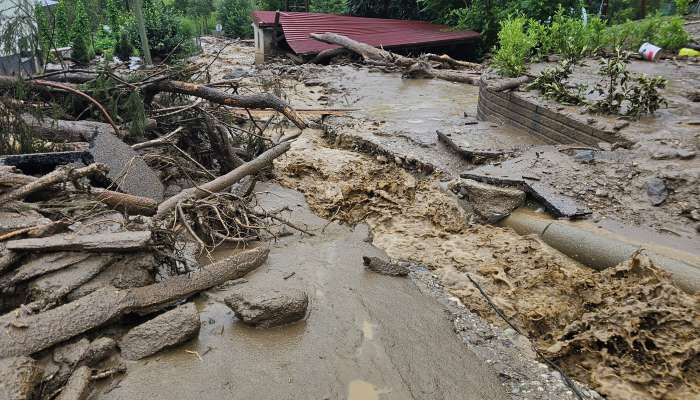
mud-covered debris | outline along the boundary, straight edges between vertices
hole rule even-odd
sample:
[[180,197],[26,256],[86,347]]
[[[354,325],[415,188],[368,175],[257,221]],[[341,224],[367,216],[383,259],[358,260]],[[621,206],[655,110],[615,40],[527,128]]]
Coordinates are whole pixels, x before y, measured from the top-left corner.
[[35,360],[29,357],[23,356],[11,357],[0,359],[0,399],[13,400],[28,400],[32,398],[37,391],[42,375],[42,371]]
[[89,281],[85,283],[68,294],[66,298],[67,301],[72,301],[89,294],[101,288],[108,286],[112,286],[118,289],[123,289],[146,286],[155,283],[153,270],[154,270],[156,263],[153,253],[148,252],[141,252],[127,255],[113,263]]
[[288,324],[292,323],[304,318],[308,305],[308,297],[306,293],[298,289],[287,288],[283,289],[264,289],[245,286],[235,289],[231,295],[225,299],[225,303],[233,310],[238,318],[245,324],[264,328]]
[[386,275],[395,276],[404,276],[408,275],[409,271],[408,267],[408,263],[402,262],[385,261],[377,257],[373,257],[363,256],[363,263],[366,269],[378,273]]
[[665,183],[663,179],[656,177],[651,177],[645,184],[647,194],[652,205],[657,206],[661,205],[668,197],[668,191]]
[[71,375],[66,384],[57,398],[57,400],[85,400],[89,394],[91,373],[91,368],[84,366],[75,370]]
[[181,343],[193,337],[199,332],[200,326],[199,314],[194,303],[188,303],[158,316],[132,329],[120,340],[119,345],[123,357],[130,360],[137,360],[156,353],[161,350]]
[[13,209],[12,211],[8,210],[0,210],[0,234],[16,230],[51,223],[50,219],[44,217],[36,211],[31,209],[19,210]]
[[585,149],[587,150],[583,150],[577,151],[574,155],[574,160],[575,160],[580,163],[593,163],[595,159],[595,154],[593,150],[591,150]]
[[482,221],[492,223],[496,222],[506,217],[514,210],[519,207],[524,203],[526,195],[523,191],[512,188],[506,188],[490,185],[467,179],[458,179],[450,183],[449,188],[455,193],[468,202],[468,204]]
[[151,245],[151,232],[147,231],[124,231],[126,232],[95,234],[91,235],[61,234],[45,238],[35,239],[24,239],[9,241],[6,249],[18,251],[36,251],[43,252],[68,250],[69,251],[131,251],[145,249]]

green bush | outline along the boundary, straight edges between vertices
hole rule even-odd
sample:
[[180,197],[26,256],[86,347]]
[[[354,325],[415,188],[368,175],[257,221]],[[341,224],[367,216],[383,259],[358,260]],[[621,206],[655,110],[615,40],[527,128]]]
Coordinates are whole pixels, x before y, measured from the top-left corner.
[[233,37],[242,37],[246,38],[252,36],[252,30],[250,14],[253,6],[252,2],[249,0],[222,0],[220,7],[218,11],[223,30],[226,36]]
[[514,77],[523,74],[526,70],[526,62],[537,41],[531,34],[526,33],[525,28],[527,20],[523,17],[518,17],[514,18],[508,18],[501,23],[501,29],[498,34],[499,46],[493,58],[493,64],[497,71],[506,76]]
[[690,37],[683,27],[684,22],[682,18],[677,16],[671,17],[664,17],[659,14],[655,14],[644,19],[636,21],[630,21],[609,27],[606,36],[606,47],[613,48],[619,47],[623,49],[636,52],[644,42],[650,42],[664,49],[672,51],[678,50],[690,41]]
[[316,0],[310,2],[310,11],[313,12],[325,13],[340,14],[346,14],[348,11],[348,7],[347,0]]
[[121,61],[128,61],[129,59],[134,53],[134,49],[131,43],[128,32],[124,31],[120,35],[119,41],[115,44],[114,53]]
[[688,13],[690,4],[690,0],[675,0],[676,12],[676,13],[680,15],[684,15]]
[[[193,32],[181,23],[181,15],[172,5],[167,5],[160,0],[144,1],[144,16],[147,35],[152,56],[155,57],[164,57],[170,54],[177,48],[176,54],[185,53],[191,49],[190,40],[193,36]],[[135,20],[131,19],[127,29],[133,47],[140,48],[140,39]]]

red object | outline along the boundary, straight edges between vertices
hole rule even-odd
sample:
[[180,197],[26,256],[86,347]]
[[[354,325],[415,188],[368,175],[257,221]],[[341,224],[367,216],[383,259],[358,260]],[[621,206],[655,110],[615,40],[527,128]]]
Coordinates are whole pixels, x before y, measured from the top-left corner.
[[[400,20],[356,17],[328,14],[295,12],[279,12],[279,23],[283,30],[286,41],[295,53],[303,55],[319,53],[324,50],[336,48],[340,46],[324,43],[310,38],[310,33],[322,33],[333,32],[376,47],[390,48],[428,45],[437,45],[473,41],[480,37],[479,33],[472,31],[450,31],[449,27],[421,21]],[[252,15],[254,23],[260,27],[268,27],[275,26],[277,11],[254,11]]]

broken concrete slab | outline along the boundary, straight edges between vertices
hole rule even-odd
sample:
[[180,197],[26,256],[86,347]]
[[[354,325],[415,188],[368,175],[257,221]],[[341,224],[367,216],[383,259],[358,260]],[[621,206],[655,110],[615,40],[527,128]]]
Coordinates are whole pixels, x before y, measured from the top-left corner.
[[199,332],[200,326],[199,314],[194,303],[187,303],[148,321],[132,329],[120,340],[119,345],[123,357],[130,360],[137,360],[156,353],[161,350],[181,343],[193,337]]
[[[511,186],[524,191],[529,194],[543,205],[546,210],[558,218],[580,218],[592,214],[589,208],[579,204],[574,200],[561,194],[546,182],[553,168],[575,167],[578,163],[569,155],[559,150],[566,150],[566,146],[537,146],[529,149],[519,156],[491,165],[486,165],[464,172],[460,176],[464,178],[498,186]],[[599,152],[595,156],[597,160],[614,156]]]
[[408,266],[409,264],[405,262],[398,262],[386,261],[382,259],[377,257],[373,257],[363,256],[363,263],[366,269],[374,272],[386,275],[393,276],[404,276],[408,275],[409,271]]
[[82,366],[73,372],[57,398],[57,400],[84,400],[88,397],[92,373],[90,368],[86,366]]
[[519,189],[495,186],[468,179],[456,179],[449,184],[449,189],[460,197],[466,201],[466,203],[483,222],[490,223],[494,223],[506,217],[514,210],[519,207],[524,203],[526,196],[525,192]]
[[26,239],[14,240],[7,243],[7,249],[17,251],[38,251],[42,252],[59,251],[112,251],[116,252],[123,251],[131,251],[144,249],[149,247],[151,243],[151,232],[147,231],[127,231],[123,232],[88,235],[77,235],[73,233],[61,234],[39,239]]
[[16,155],[11,155],[0,157],[0,164],[16,167],[24,173],[29,175],[44,174],[48,173],[54,170],[57,166],[78,163],[78,164],[87,165],[93,163],[93,157],[91,153],[87,151],[68,151],[64,152],[39,153]]
[[66,301],[72,301],[89,294],[99,289],[107,286],[111,286],[119,289],[123,289],[146,286],[155,283],[154,271],[156,263],[154,254],[146,252],[127,255],[113,263],[89,281],[75,289],[66,296]]
[[0,358],[0,399],[7,400],[28,400],[32,399],[37,390],[40,383],[41,383],[42,371],[36,360],[25,356]]
[[308,297],[306,293],[298,289],[262,289],[246,286],[234,289],[232,294],[225,299],[225,303],[234,311],[236,315],[243,323],[254,326],[267,328],[296,322],[305,316],[308,305]]
[[0,234],[17,230],[51,223],[52,221],[34,210],[28,209],[23,210],[0,210]]
[[109,167],[108,178],[114,182],[124,193],[150,198],[160,202],[163,198],[164,188],[157,173],[150,168],[136,151],[113,134],[102,132],[95,135],[91,141],[90,152],[95,162],[104,164]]
[[492,160],[496,160],[500,158],[512,156],[522,151],[528,145],[514,146],[495,140],[488,141],[484,144],[483,133],[484,128],[474,125],[464,130],[448,132],[436,131],[438,140],[446,144],[452,150],[464,158],[473,162],[479,164]]

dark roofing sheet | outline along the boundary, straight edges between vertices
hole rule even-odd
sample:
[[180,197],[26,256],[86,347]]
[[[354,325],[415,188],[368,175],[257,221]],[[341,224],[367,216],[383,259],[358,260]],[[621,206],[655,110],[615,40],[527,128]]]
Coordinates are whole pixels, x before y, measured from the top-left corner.
[[[284,12],[280,12],[280,21],[287,43],[298,54],[314,54],[324,50],[339,47],[314,40],[308,36],[312,33],[320,33],[333,32],[376,47],[400,47],[461,42],[478,39],[480,35],[472,31],[449,31],[448,27],[420,21],[413,21],[355,17],[327,14]],[[253,19],[259,26],[274,25],[276,12],[253,12]]]

